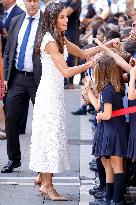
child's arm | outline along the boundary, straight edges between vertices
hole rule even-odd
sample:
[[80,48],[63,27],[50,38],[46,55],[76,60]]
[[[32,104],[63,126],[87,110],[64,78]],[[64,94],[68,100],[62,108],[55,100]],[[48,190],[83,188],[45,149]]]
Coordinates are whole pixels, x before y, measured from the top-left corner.
[[96,111],[99,111],[100,109],[100,99],[99,95],[96,95],[95,91],[93,89],[93,85],[91,81],[90,77],[86,77],[84,80],[84,88],[82,94],[83,99],[85,99],[91,103],[94,107]]
[[101,47],[107,54],[108,55],[114,58],[115,61],[117,65],[127,72],[129,72],[131,70],[132,66],[127,63],[123,58],[116,53],[115,53],[110,49],[107,47],[97,39],[95,39],[95,43],[97,43],[99,47]]
[[132,17],[133,21],[135,21],[136,19],[136,12],[134,6],[134,0],[127,0],[126,2],[127,14]]
[[98,120],[96,121],[107,120],[111,119],[112,113],[112,104],[108,103],[105,103],[104,106],[104,112],[97,113],[96,119]]
[[110,120],[112,116],[112,106],[114,101],[115,91],[114,91],[112,86],[106,86],[103,90],[101,96],[101,100],[103,103],[104,108],[103,112],[97,113],[97,121],[106,120]]
[[96,111],[99,111],[100,109],[100,98],[99,94],[97,98],[93,90],[89,89],[88,88],[88,93],[87,91],[88,97],[91,103],[94,107]]
[[131,100],[135,100],[136,98],[136,90],[135,86],[136,76],[136,66],[135,66],[131,69],[130,74],[130,79],[128,91],[128,99]]

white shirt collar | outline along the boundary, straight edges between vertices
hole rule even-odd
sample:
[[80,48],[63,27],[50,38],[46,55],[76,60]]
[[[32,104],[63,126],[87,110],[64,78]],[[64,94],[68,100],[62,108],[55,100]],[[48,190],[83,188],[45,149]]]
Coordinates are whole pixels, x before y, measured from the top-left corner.
[[6,12],[7,12],[7,16],[9,16],[10,13],[16,4],[12,5]]
[[[40,10],[38,10],[38,12],[33,16],[32,17],[38,20],[39,20],[40,16]],[[27,19],[31,16],[30,15],[29,16],[27,12],[25,18],[26,19]]]

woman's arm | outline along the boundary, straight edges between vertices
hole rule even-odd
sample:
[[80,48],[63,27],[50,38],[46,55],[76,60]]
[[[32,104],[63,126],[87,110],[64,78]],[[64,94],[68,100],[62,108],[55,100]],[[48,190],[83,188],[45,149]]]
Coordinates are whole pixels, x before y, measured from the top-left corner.
[[77,46],[69,41],[67,41],[69,40],[65,38],[65,42],[69,53],[77,57],[79,57],[83,59],[85,59],[89,56],[92,57],[90,56],[94,56],[94,55],[102,50],[101,48],[97,46],[98,47],[94,47],[87,49],[83,50],[81,49]]
[[131,100],[135,100],[136,98],[136,90],[135,86],[136,78],[136,66],[135,66],[131,69],[130,74],[130,79],[128,91],[128,99]]
[[107,6],[104,6],[102,13],[100,17],[105,20],[106,19],[107,19],[110,13],[110,8],[107,4]]
[[129,72],[131,70],[132,66],[126,62],[123,58],[116,53],[115,53],[110,49],[102,43],[97,39],[95,39],[95,41],[98,45],[98,46],[102,48],[100,49],[103,49],[107,54],[108,55],[114,58],[115,61],[117,65],[127,72]]
[[45,49],[46,53],[50,54],[53,61],[55,65],[59,70],[65,78],[68,78],[80,73],[84,72],[85,71],[89,68],[90,68],[92,64],[93,63],[89,61],[84,64],[77,66],[72,67],[68,67],[64,58],[62,54],[60,53],[57,45],[56,42],[50,42],[46,45]]

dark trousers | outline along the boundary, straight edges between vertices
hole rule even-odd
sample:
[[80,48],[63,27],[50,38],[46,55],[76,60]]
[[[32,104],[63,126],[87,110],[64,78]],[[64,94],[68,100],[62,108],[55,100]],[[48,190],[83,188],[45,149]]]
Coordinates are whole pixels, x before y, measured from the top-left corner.
[[31,99],[34,106],[34,104],[37,87],[34,80],[34,76],[26,76],[22,74],[18,73],[16,73],[14,77],[8,90],[7,99],[6,119],[5,125],[6,129],[7,143],[7,153],[10,160],[14,160],[18,161],[21,160],[21,155],[19,139],[19,132],[21,116],[22,116],[26,108],[26,103],[27,103],[29,99]]
[[[25,103],[25,109],[23,115],[21,116],[20,125],[20,134],[24,134],[26,129],[27,118],[29,105],[29,99],[28,102]],[[6,94],[3,99],[4,107],[4,111],[6,117],[6,112],[7,98],[7,94]]]

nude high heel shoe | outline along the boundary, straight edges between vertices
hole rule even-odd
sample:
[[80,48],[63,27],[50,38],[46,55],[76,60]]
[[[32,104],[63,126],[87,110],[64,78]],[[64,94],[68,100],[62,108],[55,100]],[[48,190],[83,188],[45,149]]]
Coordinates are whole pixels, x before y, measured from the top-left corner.
[[52,185],[48,186],[43,186],[45,187],[41,186],[40,189],[40,191],[41,193],[46,195],[53,201],[67,201],[67,199],[66,198],[59,195]]
[[42,184],[41,172],[40,174],[39,172],[39,174],[34,180],[34,186],[39,186],[39,188]]

